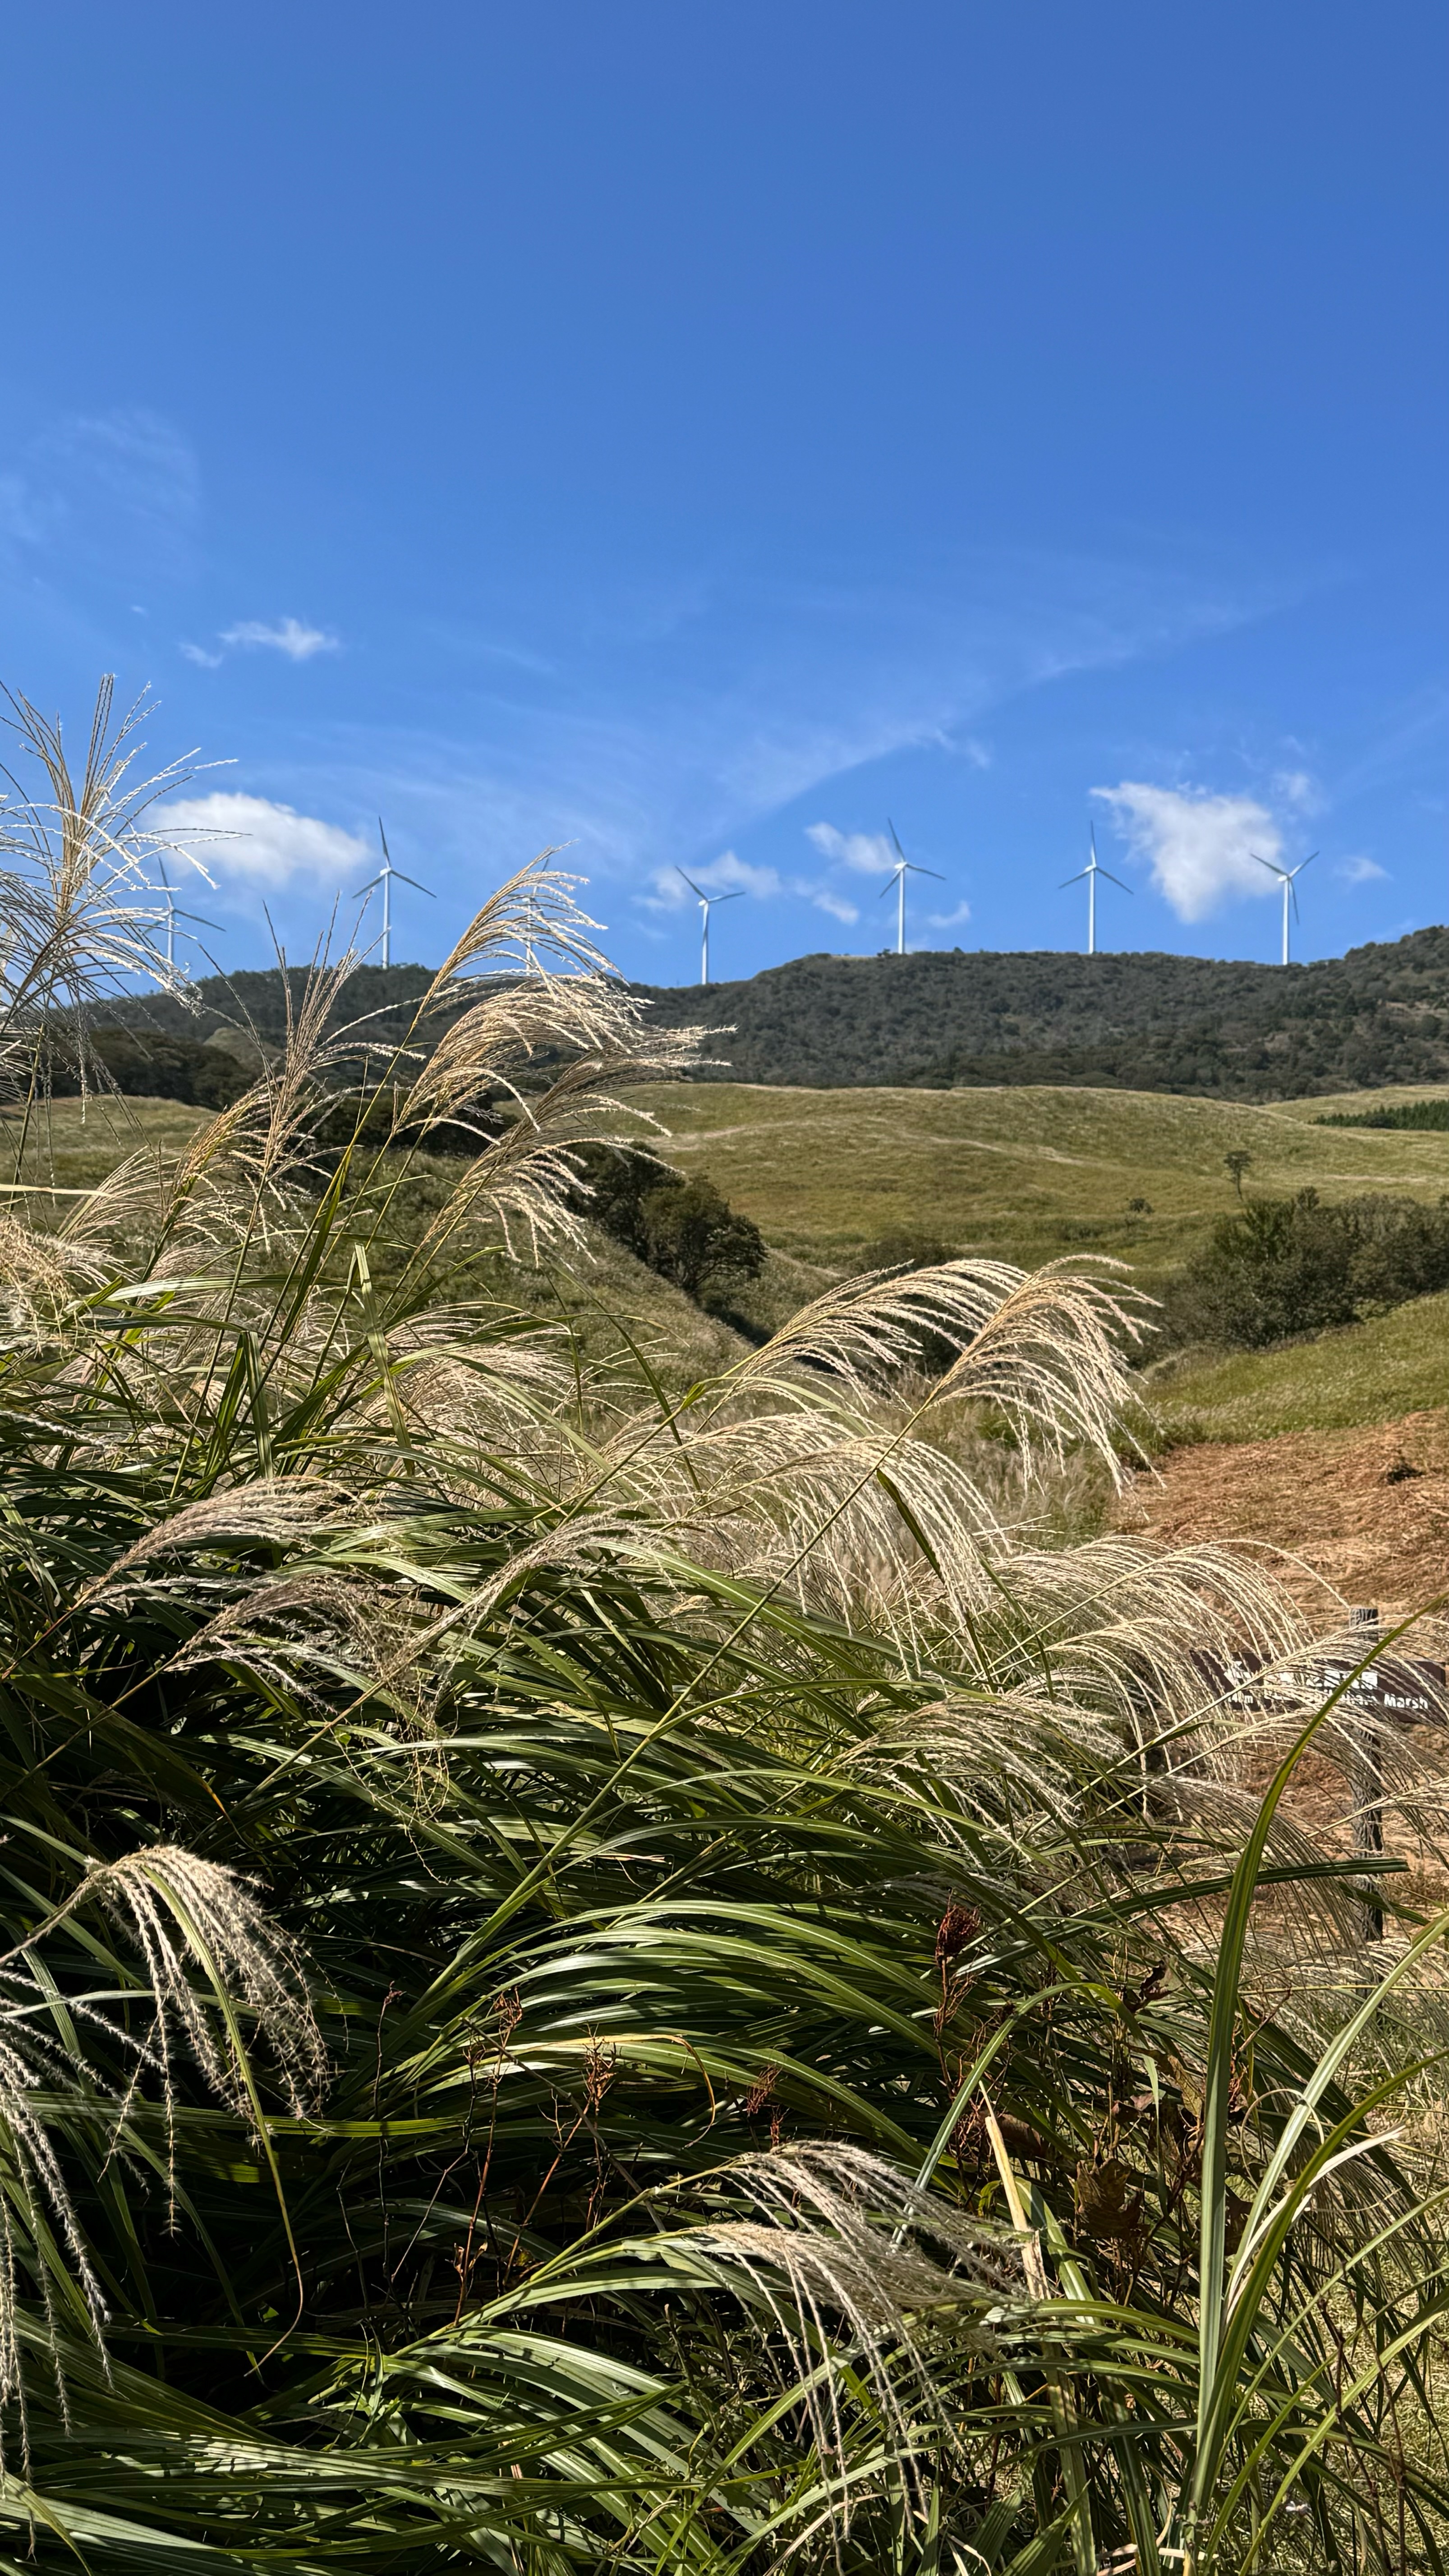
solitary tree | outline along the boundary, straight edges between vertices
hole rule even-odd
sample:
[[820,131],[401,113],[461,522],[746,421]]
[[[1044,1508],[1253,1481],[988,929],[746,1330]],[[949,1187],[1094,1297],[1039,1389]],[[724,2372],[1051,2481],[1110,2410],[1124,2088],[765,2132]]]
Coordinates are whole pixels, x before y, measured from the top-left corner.
[[722,1289],[735,1280],[757,1276],[765,1259],[765,1243],[754,1223],[731,1209],[719,1191],[706,1179],[673,1181],[646,1193],[639,1205],[646,1245],[645,1258],[661,1274],[695,1297],[707,1288]]
[[1233,1149],[1225,1155],[1224,1162],[1240,1202],[1243,1197],[1243,1180],[1252,1163],[1252,1154],[1245,1149]]

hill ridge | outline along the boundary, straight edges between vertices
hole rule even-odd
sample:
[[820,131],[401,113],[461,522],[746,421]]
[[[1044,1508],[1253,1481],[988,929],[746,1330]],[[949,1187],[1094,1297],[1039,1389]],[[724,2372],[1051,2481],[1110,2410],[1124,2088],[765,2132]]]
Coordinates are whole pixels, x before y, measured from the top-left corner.
[[[941,1089],[1022,1083],[1168,1091],[1206,1097],[1265,1100],[1449,1078],[1449,928],[1435,926],[1291,967],[1146,952],[931,950],[859,958],[819,952],[709,987],[631,985],[665,1025],[719,1030],[716,1067],[701,1067],[698,1079],[828,1088],[887,1086]],[[195,1015],[162,998],[132,997],[114,1007],[114,1019],[176,1035],[209,1036],[245,1012],[264,1039],[279,1038],[285,1023],[281,971],[273,968],[205,979]],[[425,989],[430,969],[362,967],[346,992],[346,1018],[376,1011],[379,1039],[400,1035],[403,1012]]]

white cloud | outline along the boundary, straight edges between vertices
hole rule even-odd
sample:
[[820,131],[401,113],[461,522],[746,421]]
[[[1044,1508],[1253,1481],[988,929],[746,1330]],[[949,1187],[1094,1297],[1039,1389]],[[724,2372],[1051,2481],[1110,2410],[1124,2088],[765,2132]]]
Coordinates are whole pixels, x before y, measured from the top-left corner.
[[1278,799],[1306,815],[1322,811],[1326,801],[1318,783],[1308,771],[1301,769],[1277,771],[1271,784]]
[[[859,920],[858,908],[831,885],[798,876],[783,877],[775,868],[742,861],[734,850],[727,850],[717,859],[690,869],[689,874],[704,893],[714,896],[742,893],[763,901],[791,898],[807,902],[845,924]],[[653,870],[649,890],[636,899],[646,910],[676,912],[698,900],[676,866]]]
[[221,633],[220,640],[223,644],[245,648],[264,648],[278,651],[293,661],[305,661],[320,653],[337,651],[340,647],[338,637],[330,632],[306,625],[289,615],[274,626],[255,620],[242,621]]
[[48,531],[50,514],[21,475],[12,473],[0,474],[0,535],[15,541],[33,543],[43,540]]
[[1352,887],[1378,880],[1387,881],[1388,872],[1366,855],[1354,854],[1347,857],[1336,865],[1333,874]]
[[296,812],[292,807],[240,792],[217,792],[201,798],[178,800],[155,809],[155,826],[185,848],[192,845],[218,875],[240,877],[273,889],[307,876],[332,885],[356,877],[359,869],[370,874],[373,854],[367,843],[332,824]]
[[879,876],[884,870],[887,874],[896,865],[896,853],[886,835],[846,834],[825,821],[805,827],[806,837],[826,859],[864,874]]
[[225,657],[220,653],[213,653],[191,642],[183,641],[179,648],[183,657],[200,667],[211,669],[220,667]]
[[[711,897],[741,892],[763,900],[775,898],[787,890],[776,869],[742,861],[732,849],[713,861],[699,864],[687,872],[697,886]],[[651,881],[652,891],[637,898],[646,908],[675,910],[698,900],[676,865],[654,870]]]
[[984,771],[992,766],[994,756],[991,747],[975,736],[967,736],[959,744],[959,750],[972,766]]
[[698,880],[709,895],[733,892],[747,893],[759,899],[768,899],[778,896],[784,889],[777,871],[770,867],[757,865],[740,860],[734,851],[730,850],[698,872]]
[[1282,832],[1267,808],[1253,798],[1211,794],[1204,790],[1179,791],[1128,781],[1091,791],[1111,807],[1116,826],[1134,853],[1150,864],[1155,885],[1182,920],[1196,923],[1230,895],[1265,896],[1276,892],[1276,880],[1259,861],[1279,862],[1284,847]]
[[939,929],[947,929],[963,925],[971,919],[971,908],[968,902],[963,900],[951,911],[945,914],[929,916],[930,926]]

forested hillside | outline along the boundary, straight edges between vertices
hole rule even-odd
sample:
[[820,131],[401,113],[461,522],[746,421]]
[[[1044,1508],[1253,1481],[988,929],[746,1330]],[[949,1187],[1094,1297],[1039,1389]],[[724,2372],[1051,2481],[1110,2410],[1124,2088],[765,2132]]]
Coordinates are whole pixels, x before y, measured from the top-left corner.
[[[1149,953],[1099,955],[941,951],[859,958],[819,955],[797,959],[744,980],[710,987],[635,988],[670,1027],[698,1021],[721,1031],[704,1078],[809,1086],[1063,1084],[1151,1089],[1247,1100],[1292,1097],[1389,1084],[1449,1079],[1449,930],[1435,926],[1334,959],[1288,968]],[[199,1017],[159,1000],[118,1005],[115,1018],[203,1040],[245,1017],[264,1041],[281,1040],[285,1015],[279,971],[207,979],[199,988]],[[427,985],[427,969],[363,969],[347,989],[349,1018],[375,1013],[378,1037],[401,1033],[404,1009]]]

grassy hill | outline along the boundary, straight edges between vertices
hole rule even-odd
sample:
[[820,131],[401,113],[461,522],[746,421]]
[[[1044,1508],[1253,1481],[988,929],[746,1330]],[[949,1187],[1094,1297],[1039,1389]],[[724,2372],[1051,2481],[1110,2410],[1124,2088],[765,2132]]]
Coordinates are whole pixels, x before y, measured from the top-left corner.
[[[1128,1260],[1149,1287],[1179,1262],[1215,1218],[1236,1204],[1222,1158],[1233,1149],[1251,1153],[1248,1190],[1282,1194],[1313,1185],[1329,1198],[1379,1188],[1435,1198],[1449,1190],[1449,1134],[1326,1128],[1313,1117],[1341,1100],[1260,1107],[1142,1092],[1035,1087],[939,1092],[911,1089],[805,1091],[784,1087],[674,1083],[639,1094],[671,1134],[666,1155],[681,1170],[706,1173],[780,1250],[809,1262],[850,1264],[878,1238],[913,1233],[1032,1265],[1080,1248]],[[1145,1213],[1128,1211],[1133,1198],[1149,1202]]]
[[[670,1133],[663,1150],[681,1171],[705,1174],[760,1227],[772,1249],[765,1275],[738,1300],[745,1325],[766,1331],[885,1237],[911,1235],[1032,1265],[1086,1250],[1127,1261],[1140,1285],[1154,1289],[1235,1199],[1222,1159],[1230,1149],[1250,1152],[1249,1193],[1318,1188],[1327,1199],[1375,1188],[1434,1198],[1449,1191],[1449,1133],[1320,1127],[1318,1115],[1404,1095],[1361,1093],[1266,1107],[1144,1093],[1035,1087],[938,1093],[913,1089],[806,1091],[783,1087],[671,1083],[637,1095]],[[1429,1297],[1362,1325],[1267,1351],[1177,1360],[1153,1375],[1152,1399],[1171,1440],[1236,1440],[1379,1421],[1449,1401],[1449,1297]],[[741,1345],[732,1331],[600,1235],[590,1265],[546,1276],[519,1271],[514,1285],[528,1301],[572,1317],[594,1347],[621,1340],[608,1312],[668,1363],[668,1375],[689,1374]],[[203,1114],[179,1102],[141,1100],[88,1106],[69,1099],[52,1105],[49,1138],[28,1158],[27,1179],[43,1185],[31,1208],[61,1207],[65,1192],[90,1187],[141,1141],[178,1146]],[[1147,1212],[1127,1212],[1132,1197],[1148,1200]]]
[[[1449,930],[1430,927],[1394,943],[1360,947],[1339,958],[1291,968],[1165,955],[926,951],[904,957],[802,957],[743,981],[700,989],[639,987],[670,1026],[701,1024],[720,1033],[709,1050],[723,1062],[703,1079],[811,1087],[1089,1086],[1250,1101],[1306,1097],[1375,1085],[1449,1081]],[[281,975],[273,969],[204,981],[194,1017],[172,1002],[130,1000],[114,1007],[116,1020],[203,1039],[244,1020],[266,1041],[280,1038],[285,1020]],[[348,1018],[371,1014],[378,1038],[400,1035],[405,1009],[426,986],[429,969],[362,968],[347,991]]]
[[[534,1312],[569,1323],[592,1355],[631,1367],[630,1344],[643,1351],[664,1383],[680,1386],[742,1354],[749,1343],[731,1324],[701,1308],[598,1228],[590,1228],[587,1258],[538,1266],[506,1264],[508,1293]],[[38,1123],[20,1175],[24,1186],[13,1196],[13,1155],[0,1157],[4,1178],[0,1209],[14,1203],[40,1227],[61,1219],[70,1202],[102,1181],[122,1160],[143,1146],[174,1155],[209,1114],[186,1103],[144,1098],[54,1100]],[[765,1334],[825,1285],[829,1273],[773,1252],[763,1273],[740,1301],[749,1339]],[[436,1166],[421,1157],[417,1166],[419,1215],[456,1180],[457,1165]]]
[[1449,1294],[1420,1298],[1372,1320],[1261,1350],[1212,1355],[1188,1354],[1147,1373],[1151,1407],[1166,1441],[1176,1444],[1255,1441],[1306,1431],[1326,1431],[1384,1423],[1449,1404]]

